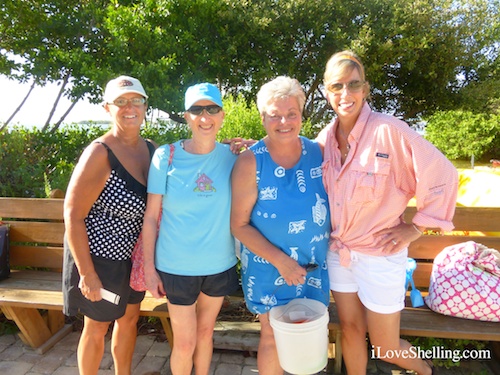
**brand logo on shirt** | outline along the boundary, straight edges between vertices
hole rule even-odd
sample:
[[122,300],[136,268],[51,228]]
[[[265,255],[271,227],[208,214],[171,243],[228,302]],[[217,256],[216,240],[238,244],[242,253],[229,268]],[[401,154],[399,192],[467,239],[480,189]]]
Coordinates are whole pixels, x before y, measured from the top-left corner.
[[385,158],[383,159],[388,159],[389,157],[389,155],[384,153],[381,153],[377,152],[376,155],[376,157]]

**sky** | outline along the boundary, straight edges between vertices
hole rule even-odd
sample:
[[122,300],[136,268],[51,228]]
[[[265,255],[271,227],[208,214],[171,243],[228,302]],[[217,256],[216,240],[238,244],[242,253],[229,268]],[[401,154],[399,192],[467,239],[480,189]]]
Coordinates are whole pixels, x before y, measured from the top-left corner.
[[[28,99],[21,109],[11,121],[9,125],[19,124],[29,127],[40,127],[44,125],[49,115],[60,88],[55,84],[49,84],[44,87],[35,87]],[[9,80],[4,76],[0,76],[0,124],[6,121],[20,104],[28,92],[31,84],[20,84],[15,81]],[[109,116],[101,105],[91,104],[81,99],[75,106],[63,122],[68,123],[86,121],[109,121]],[[51,120],[51,123],[56,123],[72,103],[66,98],[61,98],[54,115]]]

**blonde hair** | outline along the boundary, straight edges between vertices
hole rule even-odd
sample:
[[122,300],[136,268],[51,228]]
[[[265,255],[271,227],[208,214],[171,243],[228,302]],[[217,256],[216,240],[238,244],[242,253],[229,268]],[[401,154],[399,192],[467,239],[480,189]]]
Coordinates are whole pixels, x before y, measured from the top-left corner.
[[305,94],[298,80],[285,76],[278,76],[278,77],[262,85],[257,95],[257,107],[261,115],[265,114],[268,105],[273,101],[277,99],[281,99],[291,97],[295,97],[298,102],[300,111],[302,114],[305,103]]
[[369,91],[370,87],[366,80],[364,67],[360,59],[353,51],[345,50],[334,54],[327,62],[324,74],[324,78],[323,82],[326,89],[328,90],[328,85],[340,78],[345,76],[351,73],[354,68],[359,72],[362,81],[366,81],[367,91],[367,96],[369,95]]

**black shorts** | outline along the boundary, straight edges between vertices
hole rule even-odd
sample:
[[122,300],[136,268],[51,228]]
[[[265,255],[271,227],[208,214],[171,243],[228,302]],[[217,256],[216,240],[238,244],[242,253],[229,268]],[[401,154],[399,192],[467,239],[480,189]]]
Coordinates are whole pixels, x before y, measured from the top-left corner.
[[69,248],[65,242],[63,278],[63,290],[64,306],[63,311],[65,315],[74,316],[80,313],[94,320],[102,322],[114,321],[122,317],[125,313],[127,304],[139,304],[143,300],[145,293],[133,290],[129,285],[131,265],[131,260],[121,261],[115,261],[98,257],[92,255],[94,266],[104,288],[117,294],[121,297],[118,306],[105,300],[93,302],[85,298],[78,287],[80,277]]
[[236,291],[239,286],[238,276],[236,270],[236,265],[231,268],[218,274],[202,276],[185,276],[166,273],[158,271],[164,287],[169,302],[176,305],[183,305],[188,306],[194,304],[198,298],[199,294],[202,292],[207,295],[213,297],[222,297],[230,294]]

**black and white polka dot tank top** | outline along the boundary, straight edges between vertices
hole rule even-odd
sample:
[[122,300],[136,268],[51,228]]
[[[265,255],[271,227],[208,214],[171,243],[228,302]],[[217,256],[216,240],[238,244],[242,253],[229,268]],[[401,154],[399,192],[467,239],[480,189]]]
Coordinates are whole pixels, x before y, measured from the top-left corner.
[[[99,142],[108,150],[108,157],[111,167],[111,173],[102,191],[85,220],[89,240],[90,252],[96,256],[114,260],[126,260],[130,258],[134,247],[142,227],[144,213],[146,207],[147,187],[136,180],[123,166],[111,150],[106,144]],[[147,143],[151,158],[154,152],[154,146],[148,141]]]

